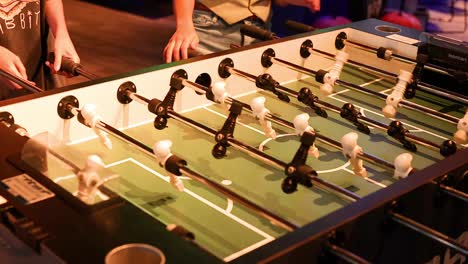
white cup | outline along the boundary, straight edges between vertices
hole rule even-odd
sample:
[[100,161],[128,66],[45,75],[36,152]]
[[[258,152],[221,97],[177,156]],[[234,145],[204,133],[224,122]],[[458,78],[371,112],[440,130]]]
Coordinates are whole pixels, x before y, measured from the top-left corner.
[[150,245],[144,244],[134,243],[132,244],[127,244],[119,246],[113,249],[106,255],[105,260],[105,264],[129,264],[133,263],[144,264],[165,264],[166,260],[165,256],[162,251],[157,248]]

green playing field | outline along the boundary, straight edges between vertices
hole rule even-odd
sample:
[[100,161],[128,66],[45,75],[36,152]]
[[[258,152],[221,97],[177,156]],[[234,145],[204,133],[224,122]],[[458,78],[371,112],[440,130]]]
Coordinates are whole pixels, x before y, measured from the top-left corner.
[[[107,150],[94,139],[74,145],[83,154],[97,154],[102,157],[108,168],[121,177],[109,182],[109,188],[163,223],[181,225],[194,233],[198,244],[226,261],[234,259],[286,233],[283,229],[273,225],[250,210],[199,183],[184,177],[185,192],[179,192],[169,184],[167,174],[157,163],[154,158],[111,136],[114,146],[111,151]],[[214,138],[170,118],[167,129],[159,131],[154,128],[152,122],[123,130],[129,135],[151,147],[158,141],[168,139],[173,142],[172,152],[187,160],[189,168],[217,182],[293,223],[302,226],[344,206],[349,203],[333,194],[315,187],[307,188],[300,186],[294,194],[284,194],[281,190],[281,181],[285,178],[284,173],[235,149],[232,145],[224,159],[212,158],[211,150],[214,145]],[[354,175],[340,149],[315,141],[320,153],[318,160],[310,156],[307,163],[318,172],[319,177],[363,196],[367,195],[393,183],[393,172],[379,165],[363,162],[369,173],[368,180]],[[320,134],[339,141],[344,134],[355,131],[354,126],[343,119],[336,113],[329,111],[326,119],[315,115],[312,111],[292,98],[290,104],[281,102],[269,93],[260,91],[255,93],[239,96],[238,100],[248,103],[255,97],[262,96],[266,98],[266,106],[273,114],[291,122],[296,115],[305,112],[310,114],[309,124]],[[234,137],[252,146],[261,147],[264,152],[285,162],[291,161],[300,143],[293,130],[273,124],[278,136],[275,140],[267,139],[256,119],[247,113],[243,113],[235,130]],[[384,100],[339,86],[335,87],[336,93],[326,97],[320,95],[319,86],[312,78],[306,78],[283,85],[297,91],[303,87],[308,87],[323,100],[340,107],[346,102],[351,102],[367,117],[389,124],[390,120],[383,117],[380,110],[385,104]],[[411,133],[438,143],[451,138],[457,125],[410,109],[400,108],[397,117]],[[396,156],[405,151],[398,142],[379,129],[371,128],[371,135],[359,134],[358,142],[364,151],[393,163]],[[186,112],[182,114],[216,130],[220,129],[229,112],[225,106],[213,105]],[[389,82],[362,72],[357,69],[346,67],[340,79],[388,94],[393,85]],[[466,107],[419,91],[412,101],[459,118],[465,113]],[[437,151],[418,145],[418,151],[414,154],[413,167],[421,169],[443,158]],[[55,174],[55,181],[69,188],[76,186],[76,178]]]

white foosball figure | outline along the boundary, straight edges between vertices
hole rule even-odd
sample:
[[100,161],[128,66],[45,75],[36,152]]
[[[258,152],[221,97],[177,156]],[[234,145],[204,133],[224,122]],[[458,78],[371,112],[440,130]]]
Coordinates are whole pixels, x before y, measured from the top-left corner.
[[89,155],[86,161],[85,167],[77,173],[78,185],[78,190],[77,197],[88,204],[92,204],[94,202],[98,189],[102,182],[99,176],[98,171],[105,166],[100,157],[96,155]]
[[[160,166],[165,167],[165,164],[168,159],[172,156],[171,150],[172,142],[169,140],[163,140],[155,143],[153,150],[154,153],[160,165]],[[181,179],[175,175],[171,173],[169,173],[170,180],[170,184],[176,189],[181,192],[185,191],[184,190],[184,185]]]
[[349,57],[349,54],[343,51],[338,51],[335,56],[336,61],[331,70],[326,74],[325,75],[323,81],[324,82],[321,86],[320,89],[324,95],[329,95],[333,93],[335,83],[339,78],[344,65],[347,61]]
[[382,59],[389,61],[391,60],[393,55],[393,51],[390,49],[385,49],[385,51],[382,57],[384,58]]
[[391,118],[395,117],[400,101],[402,100],[407,86],[410,81],[411,83],[412,77],[412,73],[407,71],[401,70],[400,69],[400,73],[398,77],[398,83],[393,88],[393,90],[391,94],[387,96],[386,102],[386,106],[384,106],[382,110],[385,117],[390,118]]
[[112,149],[112,143],[105,133],[101,130],[96,127],[96,125],[103,119],[97,114],[96,110],[96,106],[93,104],[86,104],[81,108],[81,112],[80,112],[84,119],[86,124],[87,125],[91,127],[99,138],[101,142],[106,148],[111,149]]
[[460,119],[457,126],[457,130],[454,134],[454,141],[459,144],[464,144],[468,143],[468,110],[467,110],[463,118]]
[[394,163],[395,168],[394,175],[393,177],[396,179],[400,179],[405,178],[409,175],[413,168],[411,164],[413,159],[413,156],[409,153],[402,153],[395,158]]
[[217,103],[221,104],[225,104],[225,100],[229,97],[229,94],[227,93],[225,88],[226,84],[224,81],[217,81],[212,87],[212,92],[214,96],[214,101]]
[[[303,113],[298,115],[294,118],[293,123],[295,129],[295,133],[299,136],[303,136],[301,135],[306,131],[310,132],[315,133],[315,130],[309,125],[308,121],[310,117],[307,113]],[[313,156],[313,157],[317,158],[319,157],[319,153],[318,149],[315,145],[315,142],[310,148],[308,154]]]
[[361,176],[365,178],[367,177],[367,170],[363,167],[363,163],[362,159],[361,159],[357,156],[363,153],[363,152],[362,148],[357,144],[358,134],[354,132],[349,132],[351,133],[348,133],[342,137],[341,142],[343,150],[343,154],[348,158],[353,169],[353,171],[356,175]]
[[266,99],[263,97],[256,97],[251,101],[250,105],[252,109],[253,114],[259,121],[263,129],[266,136],[270,138],[275,139],[276,137],[276,133],[274,129],[273,130],[272,125],[270,121],[266,120],[266,116],[271,113],[270,112],[265,106],[264,104]]

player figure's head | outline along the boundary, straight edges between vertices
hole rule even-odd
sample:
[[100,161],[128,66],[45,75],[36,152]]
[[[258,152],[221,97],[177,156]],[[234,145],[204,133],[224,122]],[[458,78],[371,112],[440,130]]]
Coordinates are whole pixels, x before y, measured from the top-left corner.
[[170,140],[163,140],[155,143],[153,150],[154,153],[157,159],[160,163],[163,163],[171,153],[171,149],[172,143]]
[[302,135],[305,130],[309,127],[309,125],[308,121],[310,117],[307,113],[303,113],[296,116],[293,121],[293,124],[297,135]]
[[409,153],[402,153],[395,158],[394,163],[395,168],[394,177],[397,178],[406,178],[413,168],[412,169],[412,164],[413,156]]
[[101,168],[104,168],[105,165],[102,160],[98,155],[93,154],[88,156],[86,162],[86,169],[89,170],[97,170]]
[[252,100],[250,105],[254,114],[256,115],[262,112],[265,108],[264,104],[266,100],[265,97],[257,97],[253,99]]

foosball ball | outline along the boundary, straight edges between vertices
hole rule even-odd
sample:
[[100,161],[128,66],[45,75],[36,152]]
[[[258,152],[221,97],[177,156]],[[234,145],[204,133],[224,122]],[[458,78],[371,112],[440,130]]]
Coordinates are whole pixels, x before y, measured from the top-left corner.
[[[119,249],[137,245],[144,251],[149,247],[157,248],[160,263],[215,263],[219,262],[252,263],[465,263],[468,251],[467,156],[468,111],[466,95],[445,87],[444,83],[430,84],[414,77],[424,62],[418,59],[419,32],[373,19],[325,30],[310,32],[103,79],[87,74],[89,82],[0,103],[1,169],[0,195],[7,200],[0,208],[2,223],[38,252],[68,263],[104,263]],[[445,68],[426,62],[423,70],[443,72]],[[72,74],[80,74],[79,67],[71,65]],[[467,77],[460,66],[456,76]]]

